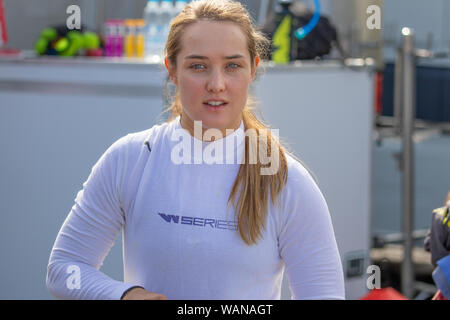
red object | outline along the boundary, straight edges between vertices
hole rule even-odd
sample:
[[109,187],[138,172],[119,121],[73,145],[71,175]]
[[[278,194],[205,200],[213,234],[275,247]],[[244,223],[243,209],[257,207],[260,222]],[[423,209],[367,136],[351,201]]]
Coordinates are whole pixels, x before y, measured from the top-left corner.
[[449,300],[440,292],[442,291],[438,290],[432,299],[433,300]]
[[359,299],[360,300],[408,300],[407,298],[400,293],[394,289],[390,287],[386,288],[380,289],[375,289],[371,290],[368,294]]
[[14,56],[19,56],[22,52],[21,50],[8,48],[0,48],[0,57],[5,56],[9,56],[7,57]]
[[383,73],[378,71],[375,75],[375,102],[374,100],[375,108],[375,113],[379,115],[381,115],[382,111],[382,104],[383,84]]
[[102,57],[103,55],[103,49],[99,48],[97,49],[87,50],[86,52],[86,56],[91,57]]
[[8,37],[6,25],[6,19],[5,12],[3,4],[3,0],[0,0],[0,41],[0,45],[5,45],[8,41]]

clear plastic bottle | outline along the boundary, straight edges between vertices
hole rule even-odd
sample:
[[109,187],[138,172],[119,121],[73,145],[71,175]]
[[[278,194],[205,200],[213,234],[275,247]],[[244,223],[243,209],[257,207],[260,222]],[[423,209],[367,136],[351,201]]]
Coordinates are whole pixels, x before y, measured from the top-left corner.
[[163,54],[164,47],[168,37],[170,29],[170,25],[173,17],[174,12],[174,8],[172,0],[162,0],[161,5],[161,21],[160,19],[161,25],[160,32],[161,40],[162,44],[160,52],[162,58]]
[[148,0],[147,4],[144,10],[145,30],[145,55],[148,60],[153,63],[159,63],[161,60],[162,47],[161,32],[161,6],[158,0]]
[[174,17],[178,16],[178,15],[184,8],[188,2],[187,0],[176,0],[175,3],[174,13]]

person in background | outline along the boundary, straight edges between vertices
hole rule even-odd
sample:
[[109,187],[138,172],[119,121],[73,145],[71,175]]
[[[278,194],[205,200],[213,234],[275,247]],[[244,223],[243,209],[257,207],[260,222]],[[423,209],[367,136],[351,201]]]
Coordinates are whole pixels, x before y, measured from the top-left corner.
[[[114,143],[93,167],[57,237],[50,256],[47,273],[47,285],[52,295],[59,299],[123,299],[127,300],[186,299],[280,299],[283,273],[287,274],[293,299],[345,299],[343,270],[327,203],[309,171],[285,149],[267,127],[255,115],[251,107],[249,89],[269,41],[254,28],[247,10],[237,1],[215,0],[201,0],[190,2],[172,22],[165,50],[165,65],[176,90],[168,121],[141,132],[128,134]],[[98,271],[120,231],[123,230],[124,281],[117,281]],[[77,271],[79,281],[71,281],[75,276]]]
[[431,225],[430,230],[427,235],[424,242],[425,250],[431,252],[431,262],[435,267],[432,276],[435,283],[438,289],[438,291],[432,299],[435,300],[446,300],[450,299],[450,190],[447,196],[447,198],[443,207],[433,210]]

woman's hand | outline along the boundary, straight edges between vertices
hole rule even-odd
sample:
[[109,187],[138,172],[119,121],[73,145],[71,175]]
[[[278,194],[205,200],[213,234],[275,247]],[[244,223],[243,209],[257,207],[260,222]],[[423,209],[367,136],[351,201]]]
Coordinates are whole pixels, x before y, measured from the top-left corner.
[[124,300],[168,300],[166,296],[165,295],[156,293],[150,292],[142,288],[134,288],[125,294],[125,296],[121,299]]

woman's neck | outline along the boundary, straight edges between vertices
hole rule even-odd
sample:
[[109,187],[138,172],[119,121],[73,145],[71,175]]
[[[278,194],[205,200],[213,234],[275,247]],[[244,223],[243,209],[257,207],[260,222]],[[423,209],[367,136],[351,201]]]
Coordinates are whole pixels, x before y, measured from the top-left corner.
[[[195,130],[194,121],[192,121],[183,111],[180,115],[180,123],[182,128],[188,131],[191,135],[192,136],[199,140],[207,142],[211,142],[216,140],[214,135],[210,136],[212,137],[205,136],[205,132],[209,129],[202,126],[201,135],[200,137],[200,130]],[[234,128],[218,129],[219,130],[220,130],[222,134],[222,138],[223,138],[232,133],[239,128],[242,121],[242,120],[241,116],[239,120],[232,127]]]

